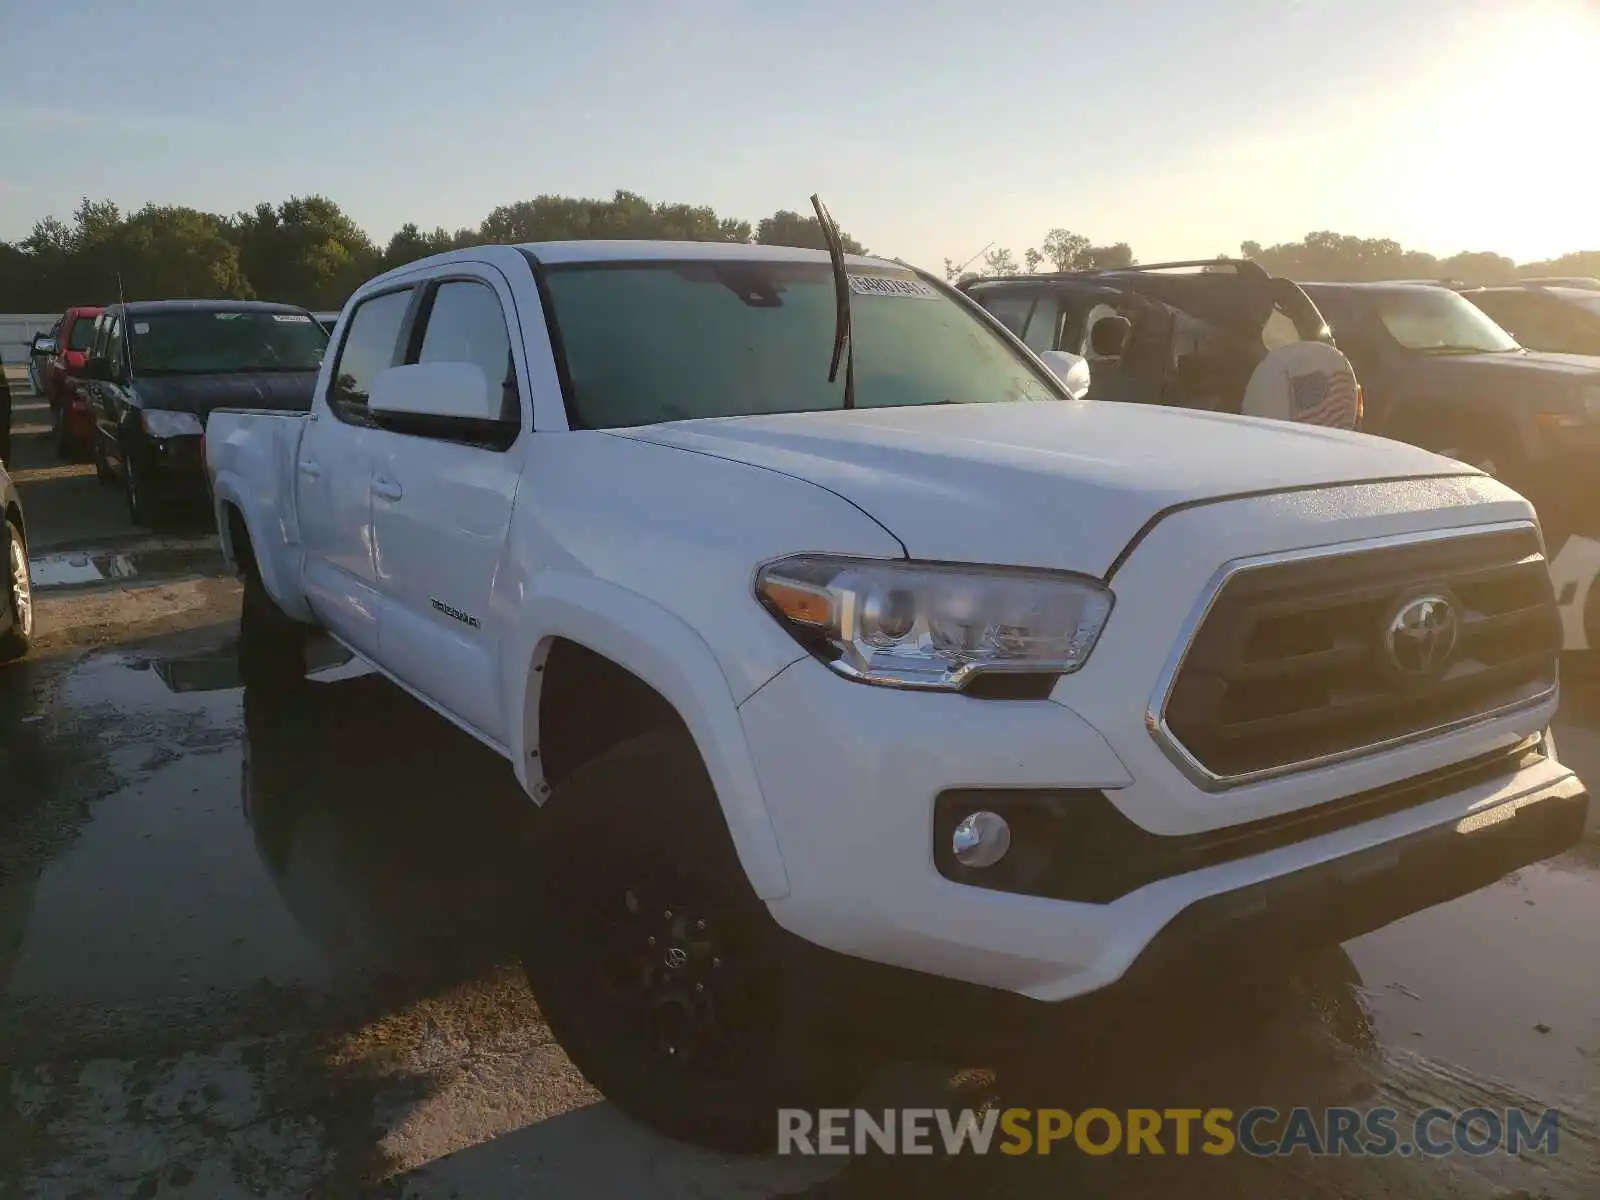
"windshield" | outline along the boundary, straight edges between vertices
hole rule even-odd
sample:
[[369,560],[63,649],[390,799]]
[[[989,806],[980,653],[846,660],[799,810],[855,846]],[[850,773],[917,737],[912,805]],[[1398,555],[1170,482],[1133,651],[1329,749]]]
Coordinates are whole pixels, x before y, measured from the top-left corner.
[[315,371],[319,368],[327,343],[327,333],[308,314],[287,312],[188,310],[131,315],[132,357],[136,374],[208,374]]
[[1519,350],[1518,343],[1485,313],[1455,292],[1442,289],[1420,288],[1406,291],[1395,290],[1379,293],[1376,301],[1378,316],[1390,334],[1406,349],[1426,353],[1503,353]]
[[93,343],[95,332],[95,318],[80,316],[74,321],[69,337],[67,349],[74,351],[87,351]]
[[[705,262],[573,264],[547,267],[548,288],[566,362],[575,421],[589,428],[627,427],[681,419],[841,409],[844,402],[844,370],[831,385],[826,378],[835,330],[835,290],[828,263]],[[864,408],[971,402],[1061,400],[1058,385],[971,311],[910,273],[852,266],[850,270],[855,405]]]

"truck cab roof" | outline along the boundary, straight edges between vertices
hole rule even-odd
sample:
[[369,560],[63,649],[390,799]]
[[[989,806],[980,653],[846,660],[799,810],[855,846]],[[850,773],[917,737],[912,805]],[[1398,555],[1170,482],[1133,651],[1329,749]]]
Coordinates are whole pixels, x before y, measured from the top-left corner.
[[[513,263],[519,258],[543,266],[591,263],[696,261],[711,262],[792,263],[829,263],[827,250],[751,243],[613,239],[574,239],[510,244],[491,244],[452,250],[397,266],[363,285],[362,291],[374,291],[386,282],[455,262]],[[847,266],[884,269],[917,270],[908,264],[872,255],[845,255]]]

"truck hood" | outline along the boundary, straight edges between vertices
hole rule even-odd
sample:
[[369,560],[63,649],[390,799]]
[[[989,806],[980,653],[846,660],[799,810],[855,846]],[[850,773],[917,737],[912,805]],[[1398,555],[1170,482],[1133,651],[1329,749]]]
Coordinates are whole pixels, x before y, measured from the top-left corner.
[[202,416],[217,408],[224,407],[296,411],[310,411],[317,371],[276,372],[223,373],[211,375],[148,375],[138,377],[133,385],[144,408],[189,412]]
[[839,494],[882,523],[917,558],[1062,568],[1103,575],[1144,524],[1170,506],[1227,496],[1319,485],[1469,473],[1461,464],[1397,442],[1308,426],[1147,405],[1110,403],[1034,402],[912,407],[705,419],[610,431],[620,436],[725,458],[806,479]]
[[1524,351],[1522,352],[1456,355],[1413,355],[1414,369],[1427,371],[1431,380],[1446,394],[1481,395],[1491,392],[1509,402],[1547,399],[1552,393],[1575,394],[1587,385],[1600,384],[1600,358],[1578,355]]

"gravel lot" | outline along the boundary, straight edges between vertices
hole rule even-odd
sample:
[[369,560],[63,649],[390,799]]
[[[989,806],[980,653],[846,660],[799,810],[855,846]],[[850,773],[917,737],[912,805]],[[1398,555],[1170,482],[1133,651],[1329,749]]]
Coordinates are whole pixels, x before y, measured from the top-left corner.
[[[52,461],[37,402],[18,400],[15,472],[33,532],[42,638],[37,654],[0,671],[0,1196],[711,1196],[1590,1197],[1600,1194],[1600,920],[1600,830],[1571,854],[1324,954],[1248,991],[1219,980],[1217,998],[1183,997],[1089,1043],[1045,1048],[1029,1068],[903,1066],[883,1073],[864,1104],[1126,1107],[1372,1104],[1561,1108],[1558,1155],[1443,1159],[1083,1157],[808,1160],[722,1157],[665,1140],[626,1119],[585,1084],[550,1037],[516,962],[523,858],[534,815],[502,762],[330,645],[319,648],[318,686],[290,706],[243,694],[232,666],[238,595],[202,522],[140,534],[90,468]],[[1600,771],[1600,686],[1569,686],[1557,740],[1580,772]]]

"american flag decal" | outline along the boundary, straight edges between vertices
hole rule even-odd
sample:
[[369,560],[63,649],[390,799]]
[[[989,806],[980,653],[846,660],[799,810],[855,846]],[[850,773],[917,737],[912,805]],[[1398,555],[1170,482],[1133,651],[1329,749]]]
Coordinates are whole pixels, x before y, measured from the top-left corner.
[[1293,421],[1335,428],[1355,429],[1357,413],[1356,386],[1353,375],[1346,370],[1336,373],[1314,372],[1290,377],[1291,401],[1290,417]]

